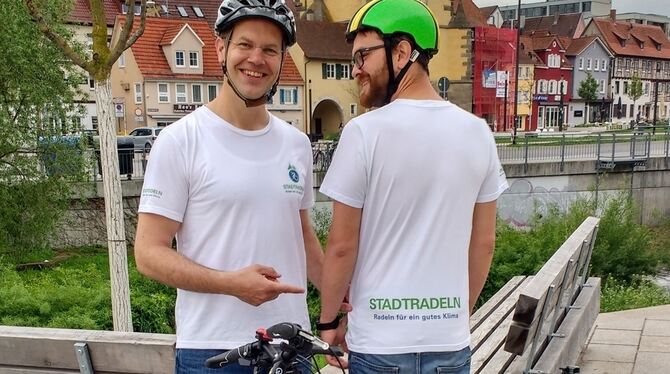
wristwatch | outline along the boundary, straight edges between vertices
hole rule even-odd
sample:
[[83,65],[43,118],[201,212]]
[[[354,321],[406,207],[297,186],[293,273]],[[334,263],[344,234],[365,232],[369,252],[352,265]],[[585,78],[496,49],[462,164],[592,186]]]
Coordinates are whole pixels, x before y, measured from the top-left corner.
[[316,329],[319,331],[333,330],[338,328],[340,320],[340,315],[336,316],[334,320],[330,322],[324,323],[317,322],[316,325]]

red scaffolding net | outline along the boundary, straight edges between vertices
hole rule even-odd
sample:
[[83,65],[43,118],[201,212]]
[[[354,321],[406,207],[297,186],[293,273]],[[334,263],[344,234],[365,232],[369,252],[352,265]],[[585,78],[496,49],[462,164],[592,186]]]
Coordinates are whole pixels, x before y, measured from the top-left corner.
[[494,131],[509,131],[513,129],[514,100],[516,76],[515,62],[517,29],[503,29],[490,26],[475,27],[473,79],[473,113],[485,119]]

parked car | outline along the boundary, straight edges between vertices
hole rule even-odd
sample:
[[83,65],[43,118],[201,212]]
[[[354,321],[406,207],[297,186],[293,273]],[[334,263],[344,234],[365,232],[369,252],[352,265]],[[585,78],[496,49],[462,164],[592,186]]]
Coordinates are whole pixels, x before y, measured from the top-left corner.
[[143,150],[148,153],[151,149],[154,142],[162,129],[161,127],[140,127],[132,130],[128,136],[133,139],[134,147],[137,151],[137,149]]

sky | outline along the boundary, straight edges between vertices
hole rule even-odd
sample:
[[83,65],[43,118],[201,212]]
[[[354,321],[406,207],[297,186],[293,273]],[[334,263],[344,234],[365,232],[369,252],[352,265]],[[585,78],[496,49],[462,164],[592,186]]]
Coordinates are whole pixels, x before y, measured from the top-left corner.
[[[625,13],[634,12],[652,14],[662,15],[670,17],[670,0],[612,0],[612,8],[616,9],[617,13]],[[504,6],[517,4],[518,0],[473,0],[476,5],[480,7],[495,5]],[[523,4],[538,2],[545,2],[542,0],[521,0]]]

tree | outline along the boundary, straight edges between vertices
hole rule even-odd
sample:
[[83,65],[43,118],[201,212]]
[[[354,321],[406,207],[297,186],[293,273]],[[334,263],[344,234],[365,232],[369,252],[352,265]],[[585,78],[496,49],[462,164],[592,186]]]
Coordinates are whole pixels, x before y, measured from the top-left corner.
[[[4,28],[0,35],[0,48],[2,55],[0,62],[0,181],[0,257],[5,253],[20,255],[29,251],[46,248],[64,212],[68,207],[73,181],[84,181],[85,162],[77,138],[63,136],[79,130],[77,119],[81,109],[75,102],[79,84],[83,78],[61,52],[44,37],[30,20],[30,16],[22,0],[1,0],[0,5],[0,24]],[[61,0],[51,0],[43,10],[51,19],[58,19],[69,1]],[[69,39],[70,35],[63,31],[63,38]]]
[[633,100],[633,108],[635,108],[635,104],[638,99],[643,95],[643,89],[642,82],[636,72],[632,77],[631,81],[627,95]]
[[[58,25],[44,10],[50,0],[24,0],[33,19],[42,33],[70,59],[77,65],[94,77],[96,81],[95,92],[97,113],[99,122],[101,160],[109,255],[114,330],[119,331],[132,331],[132,318],[130,307],[127,255],[121,187],[117,154],[117,148],[110,76],[112,67],[123,51],[129,48],[143,34],[146,17],[146,0],[141,0],[140,26],[133,32],[134,17],[127,17],[118,37],[110,47],[107,41],[107,27],[105,15],[104,0],[89,0],[93,26],[92,34],[93,44],[90,56],[65,38]],[[135,10],[135,0],[126,0],[129,15],[133,15]]]
[[585,100],[584,124],[586,124],[589,113],[589,104],[597,99],[597,92],[599,87],[599,83],[595,79],[590,72],[587,72],[587,78],[581,81],[577,92],[580,97]]

